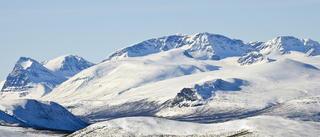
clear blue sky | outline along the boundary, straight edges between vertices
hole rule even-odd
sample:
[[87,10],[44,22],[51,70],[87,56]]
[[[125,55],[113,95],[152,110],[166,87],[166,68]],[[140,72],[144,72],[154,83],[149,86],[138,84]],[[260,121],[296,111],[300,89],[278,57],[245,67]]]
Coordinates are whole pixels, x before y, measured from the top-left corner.
[[254,41],[266,41],[274,38],[278,36],[294,36],[298,38],[310,38],[320,42],[320,0],[156,0],[88,0],[0,0],[0,44],[1,48],[0,59],[1,63],[0,72],[0,81],[5,80],[6,76],[11,72],[16,62],[20,56],[25,56],[30,57],[40,62],[53,59],[59,56],[67,54],[74,54],[79,55],[92,62],[99,62],[109,55],[113,51],[150,38],[180,33],[189,34],[195,34],[199,32],[207,32],[224,35],[231,38],[241,39],[245,42]]

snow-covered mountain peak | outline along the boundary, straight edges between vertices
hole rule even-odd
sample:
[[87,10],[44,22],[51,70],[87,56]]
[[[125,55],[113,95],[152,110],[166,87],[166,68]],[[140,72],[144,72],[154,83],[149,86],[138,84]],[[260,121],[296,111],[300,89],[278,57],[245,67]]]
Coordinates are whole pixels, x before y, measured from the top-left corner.
[[199,33],[192,36],[190,35],[183,35],[179,34],[150,39],[133,45],[119,50],[113,53],[102,62],[109,60],[114,60],[121,59],[129,57],[138,57],[170,50],[172,49],[181,48],[185,49],[193,58],[203,60],[217,60],[228,57],[233,56],[239,56],[252,46],[244,44],[241,40],[231,39],[227,37],[221,35],[208,33],[207,31],[203,33]]
[[29,57],[20,57],[16,64],[15,63],[15,68],[18,69],[18,68],[24,70],[30,69],[33,68],[41,68],[42,65],[40,63],[33,59]]
[[57,85],[61,83],[67,79],[60,75],[56,75],[55,73],[43,66],[38,62],[37,61],[30,58],[25,57],[21,57],[17,62],[12,72],[8,75],[4,84],[1,90],[1,98],[16,98],[25,97],[29,95],[31,98],[40,97],[45,94],[49,92]]
[[182,33],[177,33],[174,35],[179,36],[189,36],[189,35]]
[[78,56],[74,55],[65,55],[52,60],[41,64],[35,60],[27,57],[21,57],[17,62],[12,72],[8,76],[1,90],[1,98],[37,98],[42,96],[50,92],[56,86],[67,80],[67,78],[72,76],[85,69],[94,65],[94,64],[89,62]]
[[256,48],[257,47],[264,43],[264,42],[257,41],[254,41],[246,43],[247,45],[251,45],[253,47],[251,48]]
[[277,37],[264,43],[257,47],[257,49],[261,51],[259,52],[265,55],[270,54],[276,55],[285,54],[291,53],[291,51],[295,51],[305,53],[307,53],[306,56],[311,56],[320,55],[320,44],[317,42],[310,39],[300,39],[290,36],[280,36],[282,37]]
[[193,38],[190,44],[189,52],[191,52],[191,53],[195,58],[205,60],[209,59],[214,60],[219,60],[223,58],[235,56],[239,56],[243,53],[249,48],[252,46],[246,45],[243,42],[243,41],[235,39],[231,39],[222,35],[216,34],[212,34],[205,32],[203,33],[199,33],[191,37]]
[[59,83],[61,82],[56,82],[63,78],[55,76],[52,71],[49,70],[43,66],[38,62],[37,61],[30,58],[25,57],[21,57],[17,62],[13,70],[9,75],[7,78],[5,83],[2,89],[2,91],[8,90],[12,89],[8,87],[11,87],[15,89],[19,87],[23,89],[31,82],[35,83],[39,83],[43,81],[56,81],[55,84]]
[[87,61],[81,57],[76,55],[65,55],[56,58],[50,61],[45,62],[44,61],[43,66],[54,72],[59,73],[66,77],[70,77],[85,69],[95,65],[95,64],[88,61]]
[[320,44],[316,41],[314,41],[310,39],[302,39],[302,40],[304,43],[304,45],[313,46],[319,46]]
[[300,39],[296,38],[292,36],[279,36],[281,37],[277,37],[265,43],[268,44],[272,45],[287,46],[303,46]]
[[37,62],[36,61],[30,58],[26,57],[20,57],[20,58],[16,64],[17,65],[22,69],[26,69],[30,67],[33,63],[33,62]]

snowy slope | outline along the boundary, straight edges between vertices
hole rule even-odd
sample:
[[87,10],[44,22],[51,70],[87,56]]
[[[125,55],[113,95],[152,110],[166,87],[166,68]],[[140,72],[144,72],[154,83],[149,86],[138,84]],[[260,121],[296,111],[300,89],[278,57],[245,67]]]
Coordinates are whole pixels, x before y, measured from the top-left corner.
[[41,102],[34,100],[0,100],[0,121],[2,125],[15,125],[37,127],[46,128],[66,130],[73,130],[71,131],[77,130],[83,128],[87,125],[69,112],[64,108],[58,104],[51,102],[47,102],[41,101]]
[[[283,38],[266,48],[261,48],[268,43],[254,42],[247,44],[239,45],[239,41],[233,40],[220,35],[216,35],[205,33],[200,33],[193,36],[185,35],[176,35],[148,40],[120,50],[112,54],[104,61],[99,64],[82,71],[76,75],[55,88],[52,92],[41,98],[43,100],[51,100],[64,105],[67,109],[87,122],[101,121],[114,118],[130,116],[157,116],[180,120],[204,122],[216,122],[230,120],[242,117],[246,117],[258,111],[262,111],[277,104],[304,97],[320,95],[318,83],[320,79],[320,67],[319,56],[304,57],[307,50],[303,50],[309,41],[309,46],[315,48],[317,42],[311,42],[306,39],[302,45],[300,39],[287,42]],[[264,50],[277,47],[285,47],[283,51],[290,52],[290,54],[265,54]],[[220,60],[214,60],[206,58],[195,57],[196,53],[208,57],[210,47],[214,49],[214,55],[219,55]],[[242,59],[243,66],[239,66],[239,58]],[[246,45],[254,49],[255,50],[247,50]]]
[[147,117],[132,117],[116,119],[99,123],[93,124],[68,136],[71,137],[76,137],[99,136],[112,136],[116,137],[127,136],[194,136],[242,136],[240,135],[249,136],[281,136],[285,137],[300,136],[316,136],[320,134],[320,124],[311,122],[304,122],[291,120],[278,117],[264,116],[257,116],[259,117],[254,117],[240,120],[236,120],[222,123],[206,124],[191,123],[185,122],[181,122],[157,118]]
[[[14,127],[10,127],[0,126],[0,136],[5,137],[35,137],[38,135],[33,134],[26,134],[22,132],[20,132],[18,131],[23,128],[18,127],[20,128]],[[40,136],[40,135],[37,136],[41,137]]]
[[24,127],[14,127],[4,126],[0,126],[0,136],[3,137],[58,137],[65,136],[70,133],[66,131],[54,131],[41,129],[37,129]]
[[[124,116],[147,115],[166,117],[175,119],[197,121],[204,118],[211,119],[212,121],[239,117],[255,111],[264,109],[272,105],[292,100],[298,98],[318,95],[320,87],[317,86],[320,79],[320,72],[315,66],[290,59],[280,58],[273,62],[250,66],[242,67],[237,64],[237,58],[231,58],[218,61],[208,61],[202,62],[205,67],[209,64],[220,68],[210,71],[192,73],[189,75],[173,75],[172,71],[164,71],[171,68],[168,65],[162,68],[163,64],[175,64],[184,63],[197,64],[186,57],[184,62],[180,57],[179,61],[169,60],[161,60],[161,66],[151,57],[158,57],[158,54],[148,55],[149,63],[138,63],[140,58],[122,60],[126,65],[121,66],[120,60],[115,62],[109,61],[85,70],[56,88],[54,91],[43,98],[45,100],[53,100],[63,104],[69,110],[73,113],[84,118],[89,121],[93,122],[98,119],[100,120]],[[221,82],[220,88],[208,87],[208,90],[197,90],[201,105],[197,105],[193,107],[188,107],[170,106],[167,103],[173,100],[182,89],[187,88],[200,89],[195,86],[217,80]],[[157,78],[164,75],[171,76],[161,80]],[[223,88],[231,85],[235,87],[234,89]],[[295,59],[304,58],[299,53]],[[196,104],[199,102],[191,102],[191,104]],[[128,64],[130,60],[135,62]],[[99,71],[91,70],[99,68]],[[113,65],[117,63],[120,67]],[[315,61],[319,59],[315,57]]]
[[0,88],[1,90],[3,86],[5,82],[6,81],[1,81],[3,82],[0,82]]
[[276,116],[280,116],[298,120],[307,121],[313,121],[320,122],[320,96],[318,95],[316,96],[312,96],[293,100],[279,104],[276,105],[259,113],[259,114]]
[[[53,99],[64,100],[68,101],[74,99],[73,97],[80,97],[81,100],[90,100],[100,98],[107,98],[120,95],[130,89],[136,87],[138,87],[145,84],[181,76],[188,75],[196,73],[208,71],[217,70],[219,67],[208,64],[204,62],[198,62],[197,60],[188,57],[183,54],[184,50],[176,49],[169,52],[164,52],[144,57],[130,58],[122,60],[116,61],[107,61],[83,71],[57,87],[52,94],[50,94],[44,98]],[[77,90],[78,91],[83,91],[75,94],[73,93]],[[91,95],[87,95],[88,92],[92,93]],[[99,98],[96,94],[100,94]],[[107,93],[111,91],[114,93]],[[176,63],[180,61],[182,63]],[[87,94],[85,95],[79,95],[81,94]]]
[[[195,82],[198,84],[187,87],[180,87],[180,89],[192,87],[190,89],[202,97],[200,100],[202,105],[199,105],[199,101],[189,102],[189,104],[193,104],[196,103],[196,106],[190,105],[191,107],[180,107],[179,105],[174,107],[166,107],[156,113],[157,116],[177,118],[183,120],[192,120],[192,118],[202,118],[207,117],[207,121],[211,118],[215,119],[219,119],[238,116],[242,116],[255,111],[259,111],[267,108],[271,105],[288,101],[298,98],[311,96],[319,94],[319,86],[317,86],[320,76],[320,71],[316,68],[307,64],[288,59],[284,59],[275,62],[238,69],[238,73],[233,70],[223,70],[223,67],[220,71],[214,72],[205,72],[208,74],[198,75],[187,79],[191,82],[194,80],[205,82]],[[217,78],[223,79],[217,87],[217,82],[211,80]],[[184,79],[179,79],[174,83],[178,83]],[[222,87],[227,87],[230,88],[226,90]],[[163,89],[164,92],[169,89]],[[207,86],[211,84],[212,86]],[[222,82],[227,81],[231,82]]]

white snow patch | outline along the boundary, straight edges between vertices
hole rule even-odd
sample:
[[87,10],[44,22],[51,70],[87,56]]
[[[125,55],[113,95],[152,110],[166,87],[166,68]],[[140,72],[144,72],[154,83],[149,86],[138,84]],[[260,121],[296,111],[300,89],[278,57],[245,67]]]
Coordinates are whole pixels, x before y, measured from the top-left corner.
[[19,64],[24,68],[22,69],[26,69],[29,68],[32,64],[33,62],[30,60],[25,61],[19,62]]
[[1,81],[3,82],[0,82],[0,92],[3,87],[5,83],[5,81]]

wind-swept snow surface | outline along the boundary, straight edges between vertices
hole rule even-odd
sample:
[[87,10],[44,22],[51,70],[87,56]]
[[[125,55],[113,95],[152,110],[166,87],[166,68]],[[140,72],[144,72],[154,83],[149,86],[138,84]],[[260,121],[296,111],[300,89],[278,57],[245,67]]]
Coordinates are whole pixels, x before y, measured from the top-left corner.
[[132,117],[116,119],[91,125],[68,136],[71,137],[82,137],[105,136],[112,136],[116,137],[129,136],[138,136],[136,137],[145,136],[200,136],[250,136],[281,136],[285,137],[300,136],[316,136],[320,134],[320,123],[308,122],[297,121],[286,119],[280,117],[264,116],[257,116],[259,117],[254,117],[240,120],[236,120],[222,123],[206,124],[183,122],[176,121],[157,118],[147,117]]
[[4,126],[0,126],[0,136],[3,137],[58,137],[65,136],[71,133],[69,132],[71,131],[60,131],[56,130],[54,131],[47,129],[38,129],[26,127],[14,127]]

